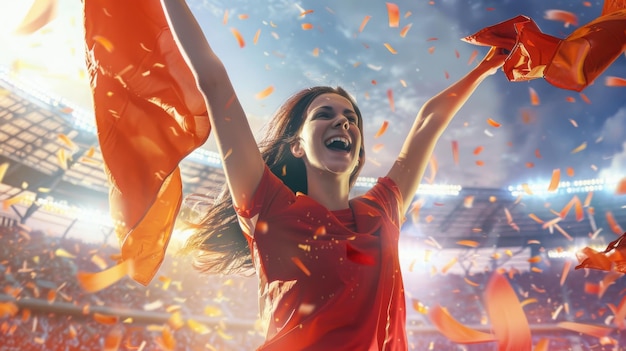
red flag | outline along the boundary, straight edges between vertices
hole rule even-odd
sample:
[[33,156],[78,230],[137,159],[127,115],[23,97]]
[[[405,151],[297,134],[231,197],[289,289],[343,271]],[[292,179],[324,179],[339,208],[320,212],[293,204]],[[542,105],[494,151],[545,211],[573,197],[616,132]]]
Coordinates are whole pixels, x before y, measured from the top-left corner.
[[503,67],[509,81],[521,81],[543,77],[550,83],[560,88],[581,91],[590,84],[612,64],[623,52],[623,44],[626,40],[626,1],[606,0],[601,16],[580,27],[563,40],[543,33],[531,18],[519,16],[483,29],[474,34],[463,39],[468,42],[479,45],[495,46],[512,50]]
[[159,0],[131,1],[84,0],[85,35],[88,67],[91,81],[98,135],[106,172],[110,181],[110,204],[112,217],[120,223],[116,228],[123,260],[133,258],[135,268],[132,278],[143,284],[149,284],[162,261],[182,198],[182,187],[178,164],[183,158],[205,142],[210,132],[210,126],[204,100],[196,86],[194,78],[178,49],[168,25]]

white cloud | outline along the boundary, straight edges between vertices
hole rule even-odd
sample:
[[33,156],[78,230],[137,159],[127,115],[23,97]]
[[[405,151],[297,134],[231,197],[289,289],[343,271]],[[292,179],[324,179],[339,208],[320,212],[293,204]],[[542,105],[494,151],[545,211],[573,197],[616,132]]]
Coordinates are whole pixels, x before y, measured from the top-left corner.
[[626,108],[622,107],[612,116],[607,119],[604,124],[601,130],[601,134],[604,142],[610,145],[620,145],[626,138]]

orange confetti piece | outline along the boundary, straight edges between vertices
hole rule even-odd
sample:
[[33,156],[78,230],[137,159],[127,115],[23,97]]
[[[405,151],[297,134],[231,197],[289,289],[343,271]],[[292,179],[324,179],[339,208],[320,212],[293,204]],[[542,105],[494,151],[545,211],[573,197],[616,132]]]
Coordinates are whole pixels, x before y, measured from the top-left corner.
[[112,328],[111,330],[106,336],[104,340],[103,351],[117,351],[122,341],[123,333],[122,327],[118,325]]
[[400,32],[400,36],[403,38],[405,38],[408,32],[412,26],[412,23],[408,24],[409,25],[404,26]]
[[311,273],[309,270],[302,262],[299,258],[294,256],[295,257],[291,257],[292,262],[306,275],[310,277]]
[[613,213],[610,211],[606,211],[605,215],[607,222],[608,225],[612,232],[619,236],[620,236],[625,232],[622,228],[617,222],[614,217]]
[[393,93],[392,89],[388,89],[387,91],[387,95],[391,111],[394,112],[395,112],[395,104],[394,100]]
[[[626,177],[623,177],[618,183],[615,190],[614,194],[617,195],[622,195],[626,194]],[[0,179],[1,181],[1,176]]]
[[530,258],[527,261],[530,263],[538,263],[542,261],[540,260],[542,260],[540,256],[534,256]]
[[578,17],[573,13],[568,11],[560,10],[552,9],[554,10],[546,10],[544,18],[550,20],[560,21],[564,23],[565,27],[569,27],[569,25],[578,25]]
[[535,157],[540,159],[541,158],[542,158],[541,154],[539,149],[536,149],[535,152]]
[[372,16],[366,15],[362,21],[360,26],[359,29],[359,33],[361,33],[364,29],[371,17]]
[[391,3],[387,2],[386,4],[388,15],[389,23],[389,27],[399,27],[400,12],[398,7],[395,3]]
[[476,287],[480,286],[481,285],[477,283],[472,281],[466,277],[464,277],[464,280],[468,285]]
[[255,34],[253,38],[253,44],[256,45],[259,39],[261,33],[261,29],[258,29]]
[[308,9],[310,10],[306,10],[302,12],[301,12],[299,16],[302,17],[307,16],[305,15],[310,14],[314,12],[314,10]]
[[568,167],[566,170],[566,174],[570,177],[574,177],[575,173],[573,168],[572,167]]
[[305,30],[309,30],[313,29],[313,25],[310,23],[302,23],[301,26],[302,29]]
[[532,168],[534,167],[534,163],[532,162],[526,162],[525,165],[527,168]]
[[17,305],[15,303],[11,302],[0,302],[0,318],[3,318],[7,316],[12,317],[13,317],[18,313],[19,309]]
[[69,148],[71,149],[75,149],[76,147],[75,143],[67,136],[64,134],[58,134],[59,139]]
[[591,325],[572,322],[561,322],[557,324],[558,327],[581,333],[599,338],[605,337],[609,335],[613,330],[613,328],[608,327]]
[[567,96],[569,97],[566,97],[566,101],[572,103],[576,102],[575,101],[575,98],[571,96]]
[[530,298],[526,299],[520,303],[520,306],[523,307],[529,304],[533,303],[537,303],[539,301],[535,298]]
[[106,288],[115,283],[127,275],[132,275],[132,260],[128,259],[119,264],[108,269],[97,273],[90,273],[79,271],[77,274],[77,279],[80,285],[85,291],[92,292],[96,292]]
[[231,31],[235,37],[238,43],[240,48],[242,48],[245,46],[245,42],[242,36],[239,31],[235,28],[231,28]]
[[395,54],[397,54],[397,52],[390,44],[386,43],[384,43],[384,45],[390,53]]
[[575,194],[570,201],[564,207],[560,212],[559,214],[560,218],[566,219],[565,218],[569,212],[569,211],[573,206],[575,207],[576,219],[577,221],[581,221],[584,217],[583,207],[579,199]]
[[605,79],[605,85],[611,87],[626,87],[626,79],[624,78],[617,77],[613,76],[607,76]]
[[312,52],[312,54],[314,57],[318,57],[319,56],[319,52],[320,52],[319,48],[314,48]]
[[583,93],[581,93],[579,94],[581,98],[585,103],[590,104],[591,104],[591,100]]
[[102,36],[97,35],[93,37],[93,40],[102,46],[106,51],[110,53],[114,50],[114,46],[112,42],[108,39]]
[[477,50],[473,50],[468,60],[467,64],[470,65],[472,64],[478,55],[478,51]]
[[522,186],[522,188],[526,194],[531,195],[533,195],[533,193],[530,187],[527,183],[523,183]]
[[0,165],[0,181],[1,183],[3,179],[6,174],[7,171],[9,167],[9,163],[7,162],[5,162]]
[[496,273],[491,278],[486,288],[484,298],[488,314],[491,321],[493,331],[497,339],[499,350],[531,350],[532,341],[530,328],[523,309],[517,297],[517,295],[504,276]]
[[549,192],[555,192],[558,188],[560,180],[560,169],[554,169],[552,173],[552,175],[550,183],[547,190]]
[[229,16],[229,12],[227,8],[224,12],[223,19],[222,21],[224,26],[225,25],[228,23]]
[[267,87],[267,88],[260,92],[255,95],[255,98],[259,100],[266,98],[273,93],[274,89],[274,87],[272,86]]
[[568,275],[571,267],[571,261],[567,260],[569,261],[565,261],[562,272],[560,282],[560,286],[563,286]]
[[445,309],[440,306],[436,306],[431,308],[428,315],[430,320],[440,332],[447,338],[455,343],[466,344],[471,344],[488,342],[496,340],[496,337],[492,334],[481,332],[470,328],[462,324],[452,317]]
[[453,142],[452,140],[452,151],[454,163],[456,165],[460,164],[459,163],[459,148],[458,143],[455,139]]
[[95,312],[93,315],[93,319],[100,324],[111,325],[118,323],[119,317],[115,315],[109,315]]
[[389,122],[385,120],[382,124],[381,126],[375,135],[374,138],[378,138],[383,135],[386,131],[388,127]]
[[466,208],[472,208],[475,197],[471,195],[464,197],[463,206]]
[[471,240],[461,240],[456,242],[459,245],[475,248],[479,246],[479,243],[475,241]]
[[487,121],[488,124],[495,128],[497,128],[501,126],[501,124],[497,122],[490,118],[488,118]]
[[529,87],[530,100],[531,104],[531,105],[536,106],[540,104],[540,100],[538,95],[536,91],[531,87]]
[[483,150],[484,149],[483,146],[479,146],[475,148],[473,152],[474,155],[479,155]]
[[442,274],[446,274],[458,261],[458,259],[457,257],[453,257],[441,270]]
[[377,144],[376,144],[372,147],[372,151],[375,153],[377,153],[383,149],[384,148],[384,144],[380,143]]
[[587,146],[587,142],[583,142],[583,143],[571,151],[571,154],[574,154],[579,152],[585,150]]
[[249,18],[249,15],[247,14],[239,14],[238,17],[238,19],[243,20],[245,20]]

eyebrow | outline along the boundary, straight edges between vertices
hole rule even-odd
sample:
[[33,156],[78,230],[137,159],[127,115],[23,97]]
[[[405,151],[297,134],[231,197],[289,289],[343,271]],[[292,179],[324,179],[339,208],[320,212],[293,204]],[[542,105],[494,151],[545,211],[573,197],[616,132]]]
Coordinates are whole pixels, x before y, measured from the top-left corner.
[[[325,106],[321,106],[317,108],[315,109],[317,110],[323,110],[334,111],[334,108],[330,106],[324,105]],[[355,111],[351,109],[344,109],[343,112],[345,114],[347,113],[352,114],[356,116],[357,115]]]

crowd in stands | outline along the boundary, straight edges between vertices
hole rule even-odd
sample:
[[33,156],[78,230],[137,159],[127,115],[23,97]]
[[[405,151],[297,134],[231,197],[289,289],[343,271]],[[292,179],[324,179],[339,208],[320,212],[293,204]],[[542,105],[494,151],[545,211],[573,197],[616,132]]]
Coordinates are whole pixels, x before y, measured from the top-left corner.
[[[29,350],[102,350],[116,339],[120,340],[118,350],[215,350],[226,351],[253,350],[264,341],[258,319],[256,277],[202,275],[193,269],[187,258],[169,255],[155,279],[146,288],[126,278],[101,291],[89,293],[82,289],[76,277],[78,271],[96,272],[115,265],[119,250],[114,247],[47,235],[40,231],[31,231],[19,226],[0,228],[0,349],[6,351]],[[518,270],[503,268],[518,296],[531,326],[553,326],[533,333],[533,343],[545,337],[550,339],[550,350],[626,350],[626,333],[613,325],[611,306],[618,306],[623,298],[626,285],[619,276],[612,281],[605,279],[608,273],[595,271],[571,271],[561,285],[564,260],[551,260],[544,263],[540,270]],[[426,313],[429,306],[442,305],[460,322],[470,327],[481,327],[488,331],[489,323],[484,307],[483,293],[492,271],[486,271],[466,276],[406,270],[404,276],[407,294],[408,322],[407,327],[411,350],[462,350],[471,351],[496,350],[496,343],[461,345],[449,341],[432,326]],[[615,342],[611,344],[602,343],[598,338],[558,329],[556,323],[568,321],[614,327],[611,337]],[[118,318],[95,317],[94,311],[130,311]],[[180,312],[183,322],[177,323],[167,316]],[[45,303],[25,308],[32,299]],[[597,288],[604,281],[608,287],[600,294]],[[8,304],[19,307],[12,311]]]

